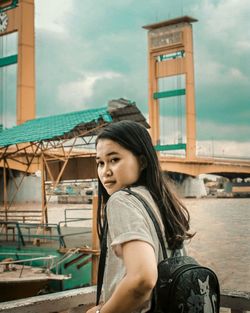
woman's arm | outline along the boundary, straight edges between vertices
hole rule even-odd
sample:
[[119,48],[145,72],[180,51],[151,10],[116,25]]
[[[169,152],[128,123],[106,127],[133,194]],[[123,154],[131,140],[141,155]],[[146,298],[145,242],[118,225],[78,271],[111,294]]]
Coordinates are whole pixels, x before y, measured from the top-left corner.
[[[122,246],[119,257],[123,259],[126,270],[126,274],[117,287],[111,297],[101,308],[101,313],[128,313],[133,311],[142,306],[143,303],[150,299],[150,296],[157,280],[157,263],[153,247],[149,243],[136,240],[124,243]],[[86,312],[89,313],[97,312],[97,307],[95,307]]]

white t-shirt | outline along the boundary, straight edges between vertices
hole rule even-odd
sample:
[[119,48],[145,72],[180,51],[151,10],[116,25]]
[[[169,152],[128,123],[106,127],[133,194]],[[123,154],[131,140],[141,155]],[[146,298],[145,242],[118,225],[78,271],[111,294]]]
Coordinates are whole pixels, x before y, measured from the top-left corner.
[[[155,254],[157,263],[159,263],[163,258],[162,252],[154,225],[142,203],[134,196],[129,194],[124,191],[118,191],[111,195],[108,201],[107,206],[108,229],[107,240],[107,253],[103,288],[104,286],[104,301],[106,302],[112,295],[116,287],[125,275],[125,267],[121,258],[117,257],[112,248],[116,246],[132,240],[140,240],[148,243],[153,247]],[[150,206],[153,209],[163,231],[163,226],[160,220],[158,207],[157,207],[148,190],[142,186],[131,188],[131,190],[143,196]],[[150,309],[150,302],[146,302],[140,310],[134,312],[134,313],[145,312]],[[165,240],[164,232],[162,231],[164,238]],[[169,251],[168,255],[170,255],[171,251]]]

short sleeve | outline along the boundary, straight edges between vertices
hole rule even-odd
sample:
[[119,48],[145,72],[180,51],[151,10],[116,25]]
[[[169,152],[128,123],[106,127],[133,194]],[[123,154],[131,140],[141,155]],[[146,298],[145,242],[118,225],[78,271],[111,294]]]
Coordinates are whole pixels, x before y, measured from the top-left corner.
[[109,232],[111,239],[111,247],[130,241],[135,240],[139,240],[144,241],[150,244],[155,249],[154,241],[148,219],[145,215],[145,210],[140,202],[134,197],[122,191],[118,191],[111,196],[108,202],[107,209],[108,224]]

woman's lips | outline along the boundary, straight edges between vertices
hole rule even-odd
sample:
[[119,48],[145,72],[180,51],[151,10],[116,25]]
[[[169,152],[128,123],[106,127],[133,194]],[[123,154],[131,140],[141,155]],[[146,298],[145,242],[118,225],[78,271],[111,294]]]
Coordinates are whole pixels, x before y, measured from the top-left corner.
[[115,183],[115,181],[106,181],[108,182],[104,182],[104,186],[108,188],[112,187]]

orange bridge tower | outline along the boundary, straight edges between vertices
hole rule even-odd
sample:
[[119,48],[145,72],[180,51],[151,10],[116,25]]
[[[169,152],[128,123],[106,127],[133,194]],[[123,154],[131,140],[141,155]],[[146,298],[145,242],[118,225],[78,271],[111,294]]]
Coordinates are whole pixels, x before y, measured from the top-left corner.
[[[149,77],[149,122],[151,126],[151,133],[152,139],[158,151],[185,149],[186,153],[185,155],[187,160],[192,160],[196,158],[196,123],[195,100],[194,75],[193,44],[192,23],[197,21],[196,19],[186,16],[164,21],[154,24],[143,26],[144,29],[148,30],[148,55]],[[185,127],[185,132],[186,142],[183,142],[182,135],[177,144],[161,145],[160,136],[167,134],[160,134],[160,100],[166,98],[181,96],[185,97],[185,110],[186,114]],[[184,84],[183,88],[169,89],[159,88],[159,81],[170,77],[174,78],[181,75],[184,77]]]
[[16,94],[16,124],[21,124],[27,120],[35,118],[36,113],[35,104],[35,54],[34,31],[34,0],[0,0],[0,36],[7,36],[12,33],[17,32],[18,36],[17,49],[17,53],[8,55],[0,56],[0,69],[17,63]]

